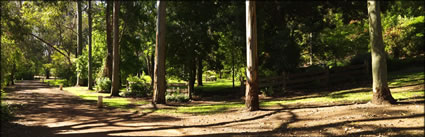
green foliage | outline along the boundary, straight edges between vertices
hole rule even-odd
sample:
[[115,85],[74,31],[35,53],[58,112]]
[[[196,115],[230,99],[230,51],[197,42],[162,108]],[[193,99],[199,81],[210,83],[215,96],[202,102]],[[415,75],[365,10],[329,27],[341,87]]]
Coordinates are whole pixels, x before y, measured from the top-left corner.
[[186,93],[172,92],[173,93],[168,93],[166,96],[166,100],[170,102],[187,102],[189,101],[189,97]]
[[95,87],[96,91],[103,93],[110,93],[111,87],[111,80],[107,77],[100,77],[102,78],[98,78],[96,79],[96,83]]
[[125,97],[144,97],[151,96],[152,94],[152,89],[150,86],[150,84],[147,84],[146,81],[143,77],[141,78],[140,78],[136,76],[130,76],[127,78],[128,84],[127,91],[120,93]]

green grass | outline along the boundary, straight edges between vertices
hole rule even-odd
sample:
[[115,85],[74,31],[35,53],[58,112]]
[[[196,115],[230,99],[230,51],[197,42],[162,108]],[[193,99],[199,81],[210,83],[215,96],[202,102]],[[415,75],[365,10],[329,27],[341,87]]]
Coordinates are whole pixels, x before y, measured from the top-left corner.
[[402,86],[411,85],[424,84],[424,72],[409,73],[403,72],[405,73],[397,73],[397,72],[392,75],[390,75],[389,79],[390,79],[389,83],[389,87],[398,87]]
[[[71,93],[80,97],[83,99],[88,100],[92,100],[97,101],[99,95],[100,96],[106,97],[110,95],[111,94],[105,93],[98,93],[94,91],[88,90],[87,87],[66,87],[68,88],[64,88],[64,90],[71,92]],[[115,97],[113,98],[103,98],[103,103],[108,106],[118,108],[124,108],[132,103],[129,98]],[[137,104],[146,104],[149,102],[143,101],[138,101]]]
[[[268,107],[280,105],[287,105],[300,103],[301,104],[321,104],[333,103],[356,102],[365,102],[370,101],[372,97],[372,93],[370,88],[355,88],[353,89],[332,91],[327,94],[318,94],[317,96],[313,96],[302,98],[293,98],[277,100],[260,101],[260,107]],[[245,107],[242,102],[223,102],[223,103],[207,105],[182,106],[170,108],[153,110],[154,109],[147,109],[141,110],[144,112],[152,111],[160,113],[177,113],[200,114],[210,114],[224,112],[233,109]],[[389,87],[399,87],[424,83],[424,72],[393,72],[389,74]],[[205,82],[203,87],[196,87],[196,89],[206,91],[216,91],[218,90],[232,87],[232,80],[221,79],[214,82]],[[65,89],[87,100],[97,100],[97,96],[101,95],[104,96],[109,96],[109,94],[101,93],[96,93],[92,91],[87,91],[85,87],[70,87]],[[398,100],[421,96],[424,97],[424,90],[416,90],[412,91],[404,91],[392,92],[393,97]],[[109,106],[123,108],[132,102],[124,98],[105,98],[104,100],[105,104]],[[139,103],[142,104],[147,104],[147,101]],[[238,81],[235,85],[239,85]]]
[[[203,86],[201,86],[195,87],[195,90],[208,91],[215,91],[228,88],[232,88],[233,84],[232,85],[232,80],[226,79],[217,79],[217,81],[208,81],[203,83]],[[235,81],[235,87],[239,87],[240,85],[240,81],[236,80]]]

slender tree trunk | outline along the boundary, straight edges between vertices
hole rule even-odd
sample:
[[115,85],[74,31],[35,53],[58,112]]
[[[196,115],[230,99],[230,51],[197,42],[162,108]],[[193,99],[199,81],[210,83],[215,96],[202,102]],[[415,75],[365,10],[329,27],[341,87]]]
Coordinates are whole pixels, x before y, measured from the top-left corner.
[[113,65],[112,72],[113,70],[112,77],[112,82],[111,95],[109,96],[119,96],[120,82],[120,74],[119,76],[120,69],[119,65],[120,61],[119,46],[118,39],[119,41],[118,34],[119,29],[118,26],[119,22],[118,21],[119,17],[120,5],[119,1],[114,1],[113,22]]
[[188,91],[189,99],[192,99],[192,95],[194,92],[195,75],[196,73],[196,64],[194,60],[191,65],[192,65],[192,66],[189,73],[189,78],[188,87]]
[[[77,38],[77,52],[76,57],[80,56],[82,53],[82,16],[81,5],[81,1],[79,0],[77,2],[77,21],[78,19],[77,30],[78,35]],[[80,76],[81,74],[81,72],[77,72],[77,77],[76,86],[80,86],[81,82]]]
[[12,69],[10,77],[10,81],[11,85],[15,85],[14,81],[15,77],[16,67],[16,63],[14,62],[12,66]]
[[202,79],[203,70],[201,69],[203,69],[202,62],[202,58],[199,58],[198,60],[197,75],[197,80],[198,86],[203,86]]
[[92,25],[91,8],[91,1],[88,1],[88,21],[89,36],[88,53],[88,88],[89,90],[93,90],[92,83],[93,79],[92,74]]
[[165,57],[166,45],[165,41],[166,25],[165,27],[166,19],[165,21],[166,13],[166,1],[157,1],[158,12],[157,13],[157,26],[156,39],[155,56],[154,77],[154,83],[153,90],[154,88],[153,103],[156,104],[164,104],[166,103],[165,96],[166,87],[165,78]]
[[367,2],[369,18],[369,30],[371,46],[372,66],[372,70],[373,84],[372,88],[373,92],[372,104],[392,104],[396,102],[396,101],[392,96],[387,83],[387,72],[386,53],[384,49],[385,47],[383,42],[382,33],[381,19],[380,14],[380,7],[379,1],[372,0],[368,0]]
[[245,99],[245,104],[247,108],[247,110],[252,111],[258,110],[259,108],[258,86],[258,81],[257,74],[258,68],[257,47],[257,39],[256,18],[256,6],[255,1],[251,0],[247,1],[246,2],[246,34],[247,38],[246,39],[247,45],[246,50],[247,48],[247,81]]
[[231,53],[232,57],[232,88],[235,88],[235,64],[234,53],[233,52]]
[[108,77],[111,81],[112,79],[112,64],[113,48],[112,43],[113,45],[112,32],[112,21],[111,13],[112,5],[113,5],[111,0],[107,0],[106,12],[106,32],[107,50],[107,54],[105,66],[104,65],[103,77]]

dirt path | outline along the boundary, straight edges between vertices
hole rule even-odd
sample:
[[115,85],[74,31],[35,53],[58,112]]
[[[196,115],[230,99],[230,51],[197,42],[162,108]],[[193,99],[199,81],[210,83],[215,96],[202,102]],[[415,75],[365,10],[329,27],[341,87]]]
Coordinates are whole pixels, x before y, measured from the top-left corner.
[[377,106],[370,104],[336,104],[325,106],[284,106],[269,108],[254,112],[246,112],[242,110],[236,110],[231,112],[209,115],[167,114],[132,112],[106,108],[102,109],[96,108],[96,102],[83,100],[65,91],[61,91],[56,88],[50,88],[36,81],[24,81],[17,84],[14,89],[9,89],[7,96],[4,101],[17,107],[16,115],[17,119],[13,124],[2,124],[1,136],[10,137],[45,137],[54,136],[77,137],[124,136],[182,136],[186,135],[193,136],[299,136],[303,135],[314,136],[341,136],[378,135],[393,135],[404,136],[411,135],[424,136],[424,97],[405,100],[399,104],[390,106]]

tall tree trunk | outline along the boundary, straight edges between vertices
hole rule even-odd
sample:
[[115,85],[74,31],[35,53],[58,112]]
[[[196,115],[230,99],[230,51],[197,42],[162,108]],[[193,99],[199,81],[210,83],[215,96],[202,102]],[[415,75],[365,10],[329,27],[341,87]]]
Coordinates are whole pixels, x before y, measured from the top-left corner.
[[189,72],[188,90],[189,99],[192,99],[192,95],[194,92],[195,75],[196,73],[196,61],[192,61],[191,67],[189,68],[191,68]]
[[119,96],[120,82],[120,74],[119,76],[120,69],[119,65],[120,61],[119,46],[118,39],[119,41],[118,34],[119,30],[118,25],[119,24],[118,19],[120,9],[120,5],[119,1],[114,1],[113,21],[113,65],[112,72],[113,70],[112,77],[112,82],[111,95],[109,96]]
[[247,48],[247,81],[245,99],[245,104],[247,108],[247,110],[252,111],[258,110],[259,108],[258,86],[258,80],[257,75],[258,67],[257,46],[257,39],[256,18],[256,6],[255,1],[251,0],[247,1],[246,2],[246,34],[247,38],[246,39],[247,45],[246,50]]
[[235,64],[234,53],[233,52],[231,53],[232,57],[231,55],[232,59],[232,88],[235,88]]
[[396,102],[396,100],[392,96],[387,83],[387,71],[386,54],[382,36],[382,30],[380,12],[380,7],[379,1],[372,0],[368,0],[367,3],[369,18],[369,30],[371,46],[372,66],[372,70],[373,84],[372,88],[373,92],[372,104],[392,104]]
[[202,79],[203,70],[201,69],[203,69],[202,62],[202,58],[199,58],[198,60],[197,75],[197,82],[198,86],[203,86]]
[[92,84],[93,79],[92,74],[92,25],[91,8],[91,1],[88,1],[88,23],[89,35],[88,54],[88,88],[89,90],[93,90]]
[[[81,5],[81,1],[79,0],[77,2],[77,21],[78,19],[77,30],[78,35],[77,38],[77,52],[76,57],[80,56],[82,53],[82,16]],[[77,77],[76,86],[80,86],[81,82],[80,76],[81,74],[81,72],[77,72]]]
[[153,99],[153,103],[158,104],[164,104],[166,103],[165,96],[166,87],[165,78],[165,57],[166,45],[165,41],[166,25],[165,27],[166,19],[165,21],[166,13],[166,1],[157,1],[158,12],[157,10],[157,26],[156,39],[155,56],[154,77],[154,87],[153,85],[154,92]]
[[15,85],[14,81],[15,77],[16,68],[16,64],[17,63],[13,62],[12,69],[10,77],[10,85]]
[[112,32],[112,21],[111,12],[112,6],[113,4],[111,0],[107,0],[107,4],[105,14],[106,12],[106,31],[107,51],[107,56],[105,61],[106,61],[104,68],[103,75],[103,77],[108,77],[111,81],[112,79],[112,60],[113,48],[112,43],[113,45]]

